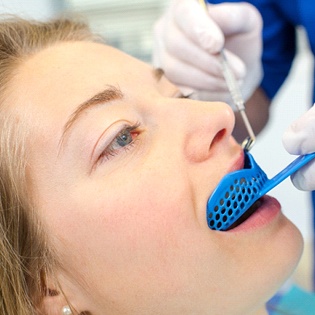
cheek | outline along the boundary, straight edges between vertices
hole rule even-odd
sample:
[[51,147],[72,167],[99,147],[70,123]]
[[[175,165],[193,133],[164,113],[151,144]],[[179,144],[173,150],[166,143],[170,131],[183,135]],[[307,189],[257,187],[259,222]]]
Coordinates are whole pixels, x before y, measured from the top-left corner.
[[[195,264],[195,255],[200,257],[200,253],[196,254],[196,244],[200,243],[199,226],[195,213],[190,190],[185,184],[177,185],[171,190],[165,185],[165,181],[153,182],[151,176],[149,181],[143,180],[131,185],[119,183],[112,183],[111,188],[86,190],[75,192],[77,197],[69,209],[56,219],[51,235],[58,235],[55,239],[55,245],[59,257],[64,261],[71,272],[76,271],[76,278],[84,278],[97,291],[112,297],[117,291],[117,296],[121,296],[123,290],[137,283],[137,287],[144,292],[155,291],[157,287],[163,286],[166,292],[172,292],[180,287],[187,287],[187,283],[192,281],[184,276],[191,274]],[[143,283],[144,276],[147,282]]]
[[96,265],[98,263],[106,264],[108,268],[117,268],[125,266],[127,261],[130,266],[134,261],[134,265],[139,265],[139,261],[150,265],[155,261],[166,257],[171,253],[171,249],[178,247],[187,231],[195,230],[197,225],[191,193],[189,187],[181,180],[182,184],[176,185],[170,190],[163,180],[152,180],[152,175],[146,179],[132,182],[132,186],[128,181],[120,182],[112,182],[110,186],[98,185],[89,188],[77,189],[68,203],[69,206],[61,205],[57,208],[66,210],[53,214],[49,221],[50,228],[54,229],[50,235],[56,235],[56,246],[61,257],[66,257],[67,261],[83,261],[82,257],[94,257],[92,264]]
[[168,187],[159,185],[151,181],[149,184],[135,184],[131,187],[122,186],[118,193],[112,193],[105,199],[107,203],[98,205],[101,213],[99,219],[96,223],[99,228],[106,231],[104,237],[108,238],[111,247],[115,251],[121,249],[126,256],[130,255],[134,257],[138,255],[142,257],[153,251],[161,252],[167,247],[166,243],[170,243],[180,236],[183,229],[188,227],[189,224],[193,224],[193,207],[189,191],[182,186],[171,190]]

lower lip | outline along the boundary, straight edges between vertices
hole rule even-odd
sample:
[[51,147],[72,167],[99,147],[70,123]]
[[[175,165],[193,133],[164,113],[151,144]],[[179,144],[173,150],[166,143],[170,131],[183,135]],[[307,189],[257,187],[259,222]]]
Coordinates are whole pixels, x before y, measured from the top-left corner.
[[247,231],[253,229],[257,229],[265,226],[269,224],[277,218],[281,212],[281,206],[279,202],[274,198],[266,195],[261,198],[262,205],[247,219],[242,223],[236,227],[225,232],[240,232]]

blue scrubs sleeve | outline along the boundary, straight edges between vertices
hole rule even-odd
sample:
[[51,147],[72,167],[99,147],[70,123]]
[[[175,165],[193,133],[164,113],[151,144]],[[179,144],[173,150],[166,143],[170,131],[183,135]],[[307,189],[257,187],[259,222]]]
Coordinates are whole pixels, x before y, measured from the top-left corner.
[[[296,52],[296,34],[295,27],[289,20],[283,11],[280,6],[283,1],[263,0],[252,0],[247,2],[257,7],[262,16],[264,25],[263,30],[263,52],[262,59],[264,75],[261,85],[268,97],[272,99],[280,88],[288,75]],[[208,0],[208,3],[217,4],[227,1],[213,0]],[[232,0],[228,1],[235,3],[244,1]]]

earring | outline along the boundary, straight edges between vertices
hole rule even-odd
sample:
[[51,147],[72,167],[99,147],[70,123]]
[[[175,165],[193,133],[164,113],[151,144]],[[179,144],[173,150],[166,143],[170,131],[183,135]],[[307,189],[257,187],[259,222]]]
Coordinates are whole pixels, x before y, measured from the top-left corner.
[[72,315],[72,312],[69,306],[67,305],[63,307],[62,310],[62,315]]

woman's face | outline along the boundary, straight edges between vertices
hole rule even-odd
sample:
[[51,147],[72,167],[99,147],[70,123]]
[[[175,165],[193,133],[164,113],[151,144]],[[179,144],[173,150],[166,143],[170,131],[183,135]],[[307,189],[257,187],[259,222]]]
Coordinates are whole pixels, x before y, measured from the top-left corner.
[[77,42],[60,44],[35,54],[20,66],[11,87],[10,98],[18,115],[28,122],[30,130],[28,163],[31,182],[30,192],[51,243],[63,268],[57,272],[61,284],[71,303],[79,310],[88,310],[93,314],[249,314],[264,303],[294,269],[301,251],[301,238],[299,232],[280,212],[280,206],[274,199],[266,198],[258,212],[238,227],[227,232],[212,231],[208,228],[206,220],[206,201],[224,174],[243,167],[243,155],[240,147],[231,136],[234,123],[233,111],[225,104],[217,102],[199,102],[183,98],[177,88],[147,65],[110,47],[95,43]]

